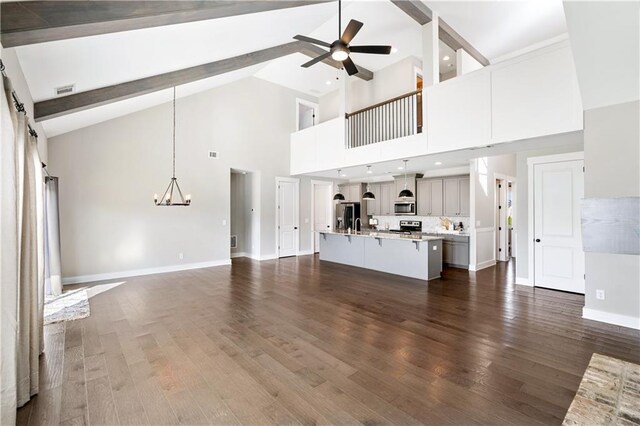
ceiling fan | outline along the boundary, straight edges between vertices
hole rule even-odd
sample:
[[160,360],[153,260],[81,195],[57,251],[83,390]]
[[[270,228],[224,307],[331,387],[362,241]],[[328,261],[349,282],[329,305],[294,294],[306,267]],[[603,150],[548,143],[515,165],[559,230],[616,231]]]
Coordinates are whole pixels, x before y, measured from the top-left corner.
[[325,47],[331,50],[303,64],[302,67],[307,68],[329,57],[336,61],[341,62],[349,75],[353,75],[358,73],[358,69],[350,57],[350,53],[383,54],[391,54],[391,46],[377,45],[353,46],[349,44],[364,24],[361,22],[351,19],[341,37],[341,1],[338,0],[338,39],[331,43],[301,35],[296,35],[294,39]]

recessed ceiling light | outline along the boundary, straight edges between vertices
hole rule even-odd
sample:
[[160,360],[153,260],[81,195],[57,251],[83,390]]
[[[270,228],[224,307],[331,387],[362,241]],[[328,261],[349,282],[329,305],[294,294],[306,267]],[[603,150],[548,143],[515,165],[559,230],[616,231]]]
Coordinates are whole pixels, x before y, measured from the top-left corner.
[[342,177],[346,177],[347,175],[343,173],[344,174],[339,175]]
[[450,57],[447,55],[446,55],[442,58],[445,62],[446,61],[450,60]]
[[435,162],[435,165],[442,165],[442,162],[438,161],[439,162]]
[[398,169],[398,170],[402,170],[405,168],[403,166],[399,166]]
[[369,165],[367,165],[367,174],[371,174],[372,173],[371,166]]
[[398,52],[398,48],[396,47],[392,47],[391,50],[392,55],[393,53],[397,53]]
[[331,80],[327,80],[325,84],[327,85],[331,85],[332,84]]

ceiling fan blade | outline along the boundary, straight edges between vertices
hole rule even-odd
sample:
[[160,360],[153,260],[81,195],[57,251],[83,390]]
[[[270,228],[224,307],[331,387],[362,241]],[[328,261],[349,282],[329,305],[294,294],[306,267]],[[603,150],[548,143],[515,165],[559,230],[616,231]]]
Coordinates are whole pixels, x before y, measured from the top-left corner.
[[390,54],[392,48],[391,46],[375,45],[367,45],[363,46],[350,46],[349,49],[352,52],[356,53],[379,54]]
[[300,41],[304,41],[310,43],[326,47],[330,48],[328,47],[332,46],[328,43],[321,40],[316,39],[302,35],[297,35],[293,37],[293,38]]
[[352,19],[349,23],[345,29],[341,38],[341,41],[345,44],[349,44],[351,41],[360,30],[364,23]]
[[301,65],[302,67],[307,68],[323,60],[328,58],[332,54],[329,52],[327,52],[323,54]]
[[352,60],[348,57],[347,59],[342,62],[349,76],[353,75],[358,73],[359,71],[357,67]]

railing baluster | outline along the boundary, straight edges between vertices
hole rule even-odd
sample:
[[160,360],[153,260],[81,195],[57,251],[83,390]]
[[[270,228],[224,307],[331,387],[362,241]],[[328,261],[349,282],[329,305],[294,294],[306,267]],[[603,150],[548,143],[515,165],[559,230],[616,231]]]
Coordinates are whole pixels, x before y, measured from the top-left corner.
[[418,116],[421,91],[416,91],[346,115],[345,144],[347,148],[354,148],[389,140],[417,134],[420,120]]

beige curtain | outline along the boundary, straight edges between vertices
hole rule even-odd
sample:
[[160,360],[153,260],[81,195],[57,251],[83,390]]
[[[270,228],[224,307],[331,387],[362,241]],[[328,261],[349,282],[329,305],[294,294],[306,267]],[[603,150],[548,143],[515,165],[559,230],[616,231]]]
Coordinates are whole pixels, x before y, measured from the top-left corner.
[[[38,391],[39,371],[39,356],[43,348],[44,256],[44,200],[42,167],[37,150],[37,140],[29,135],[26,116],[16,111],[11,104],[11,86],[8,80],[4,79],[5,98],[3,102],[2,119],[3,146],[2,151],[2,248],[2,322],[0,326],[2,349],[2,403],[1,424],[11,424],[15,418],[15,407],[24,405]],[[4,118],[8,109],[12,131],[5,126],[10,122]],[[5,133],[13,134],[13,140],[5,139]],[[5,281],[5,255],[7,260]],[[5,189],[8,197],[5,205]],[[7,353],[5,354],[5,341],[7,345]],[[8,363],[4,365],[5,355]],[[5,158],[5,150],[9,155]],[[13,406],[13,414],[9,411]],[[10,145],[5,148],[5,142]],[[5,231],[8,237],[5,241]]]
[[18,277],[18,268],[19,258],[17,249],[18,245],[18,167],[16,147],[16,134],[14,130],[14,120],[17,120],[16,113],[11,102],[11,89],[3,78],[3,92],[1,98],[1,125],[0,170],[0,349],[0,425],[14,425],[17,403],[17,391],[16,380],[17,376],[16,357],[17,353]]

